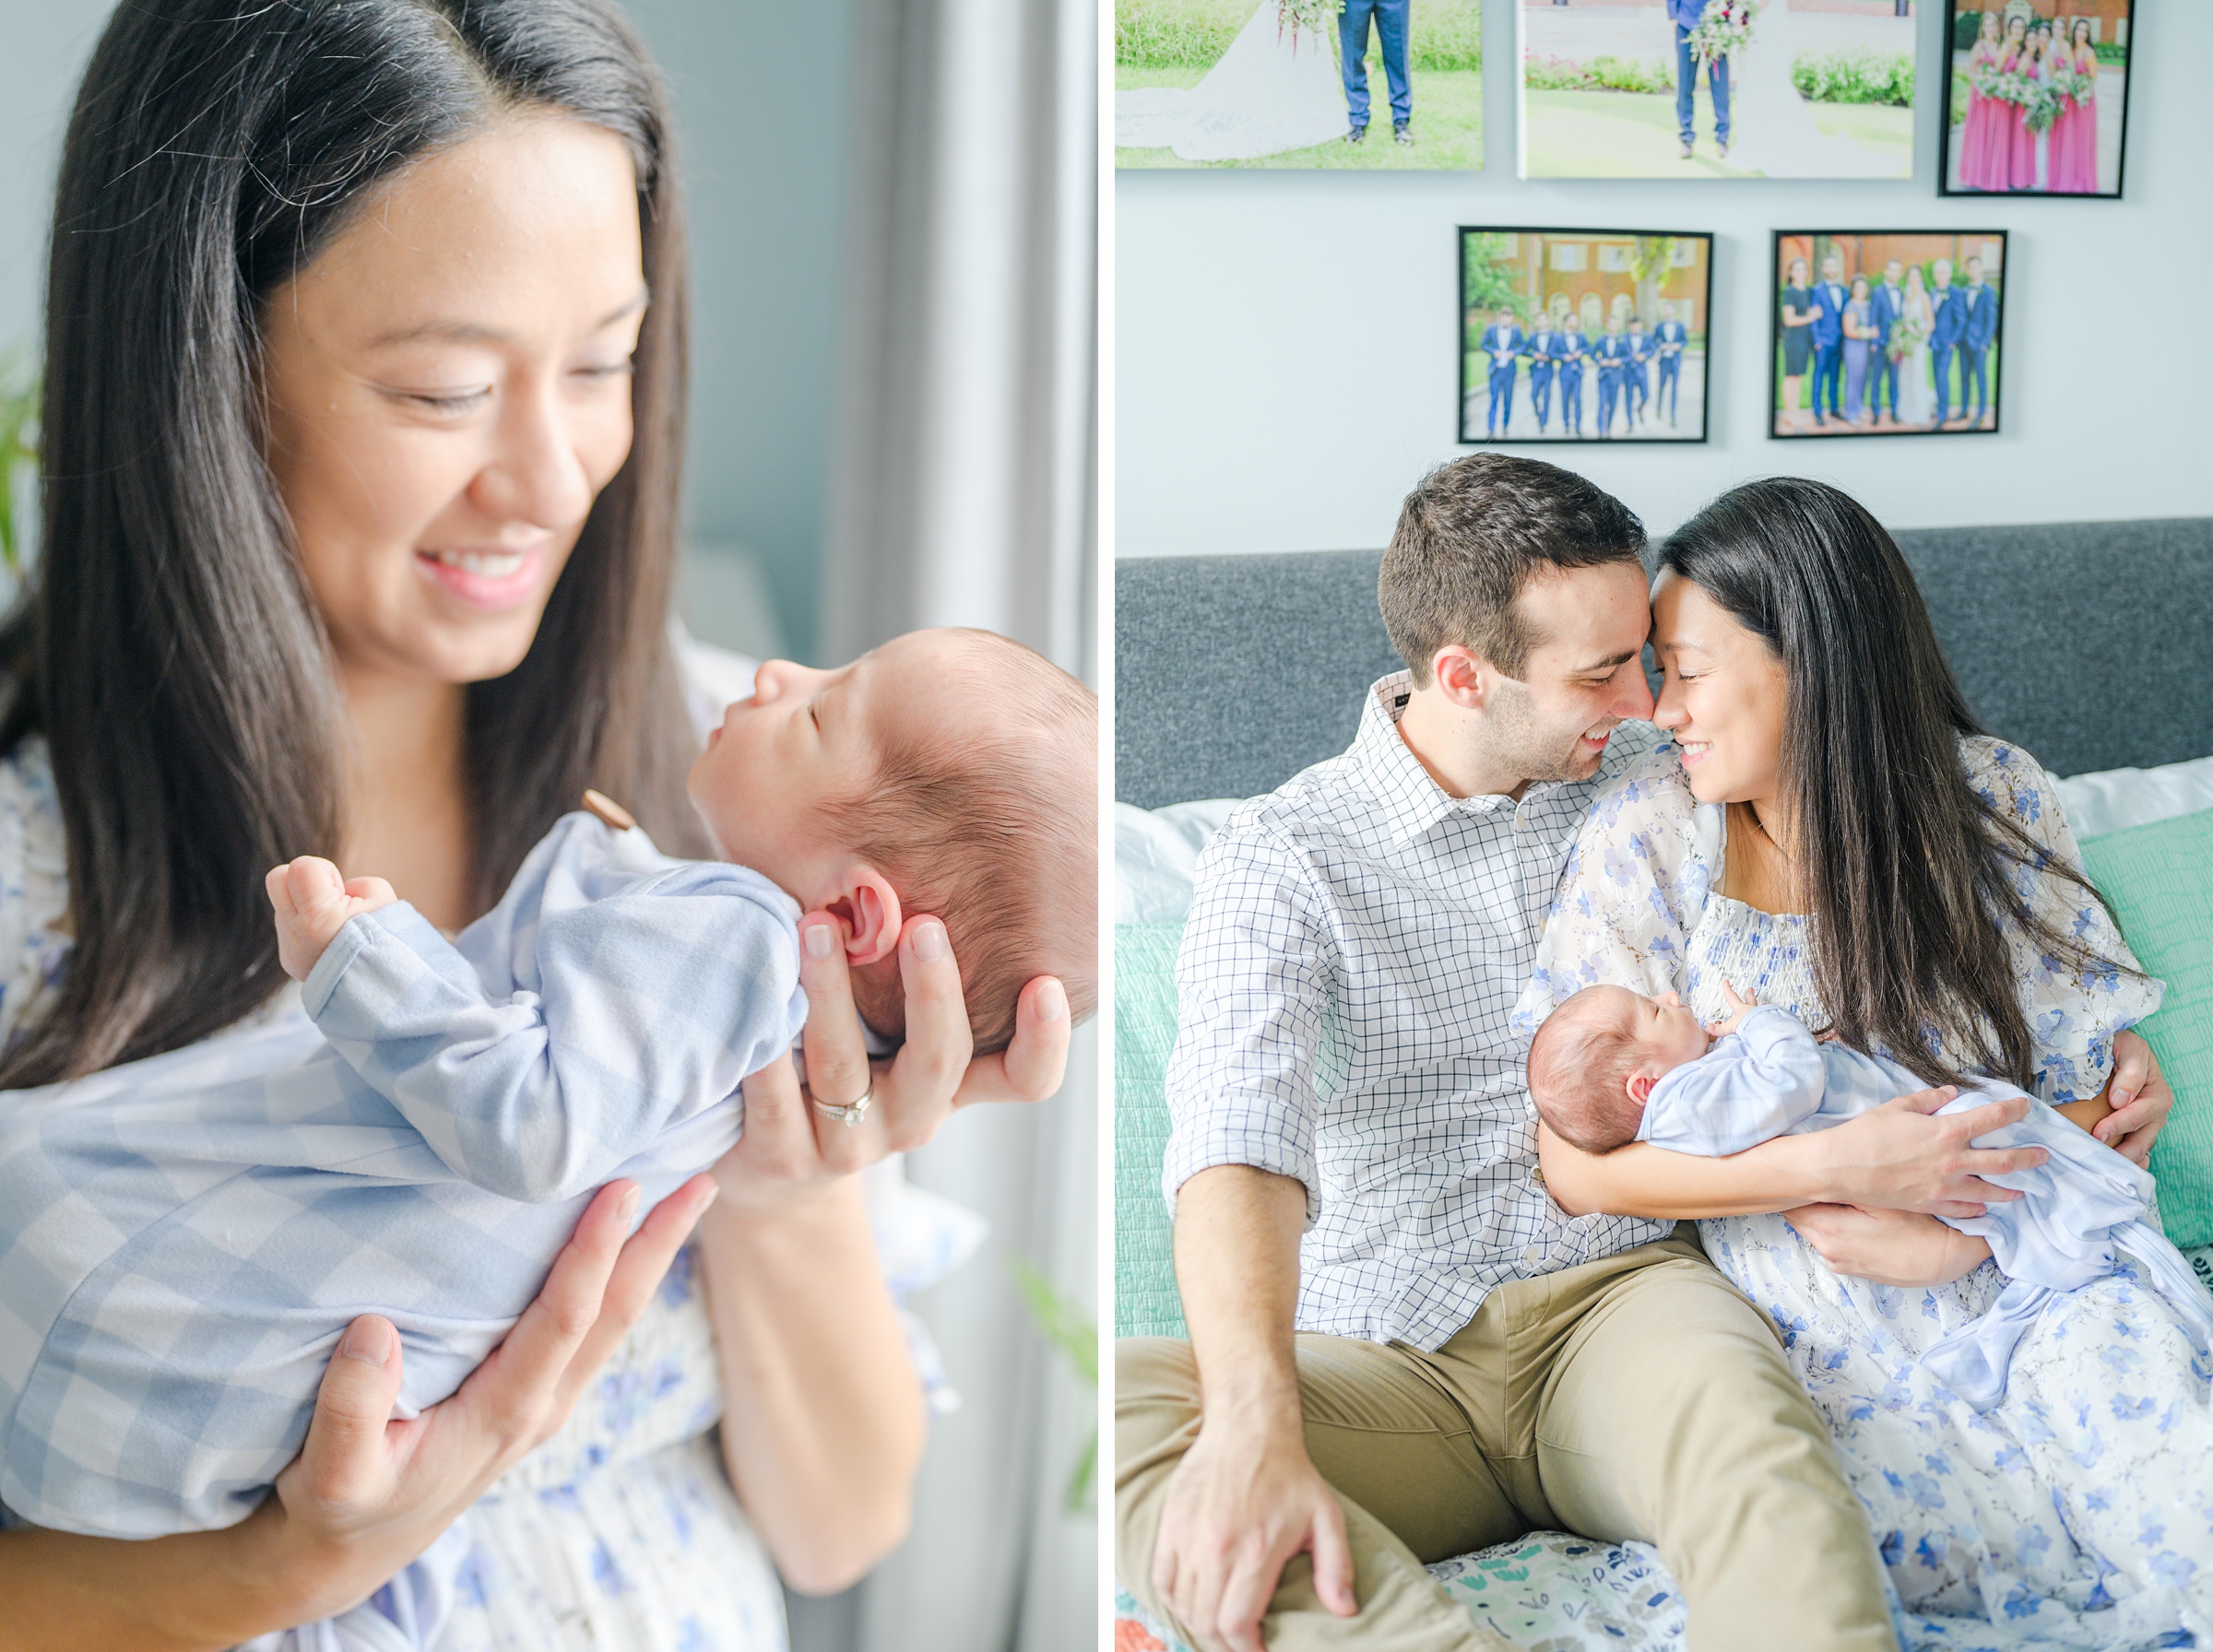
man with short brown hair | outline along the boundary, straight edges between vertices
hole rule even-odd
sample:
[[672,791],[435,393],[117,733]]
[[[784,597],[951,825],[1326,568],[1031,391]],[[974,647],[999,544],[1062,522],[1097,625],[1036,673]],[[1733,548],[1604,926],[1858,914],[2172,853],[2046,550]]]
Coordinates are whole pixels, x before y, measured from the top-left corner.
[[[1547,1527],[1657,1542],[1683,1588],[1698,1652],[1892,1652],[1896,1646],[1871,1535],[1813,1405],[1783,1361],[1774,1328],[1703,1258],[1692,1230],[1664,1219],[1566,1215],[1544,1191],[1512,1008],[1529,976],[1562,858],[1598,781],[1655,743],[1640,654],[1649,621],[1640,523],[1585,478],[1536,461],[1480,453],[1431,472],[1408,497],[1379,581],[1385,623],[1410,669],[1373,685],[1352,748],[1237,810],[1204,852],[1178,962],[1179,1032],[1166,1082],[1173,1126],[1164,1174],[1189,1340],[1129,1339],[1118,1344],[1117,1533],[1121,1579],[1204,1652],[1295,1652],[1327,1646],[1432,1652],[1505,1646],[1427,1576],[1423,1564]],[[1868,1193],[1922,1145],[1906,1129],[1868,1144],[1869,1184],[1813,1198]]]

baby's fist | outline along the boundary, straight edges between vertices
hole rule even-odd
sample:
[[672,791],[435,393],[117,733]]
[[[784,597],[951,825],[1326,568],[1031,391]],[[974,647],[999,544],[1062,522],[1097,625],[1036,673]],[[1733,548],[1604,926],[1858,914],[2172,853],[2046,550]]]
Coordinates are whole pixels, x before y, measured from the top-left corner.
[[339,929],[353,916],[390,904],[397,898],[389,884],[379,877],[343,880],[334,864],[316,856],[301,856],[268,872],[265,884],[275,911],[281,964],[290,977],[304,981]]

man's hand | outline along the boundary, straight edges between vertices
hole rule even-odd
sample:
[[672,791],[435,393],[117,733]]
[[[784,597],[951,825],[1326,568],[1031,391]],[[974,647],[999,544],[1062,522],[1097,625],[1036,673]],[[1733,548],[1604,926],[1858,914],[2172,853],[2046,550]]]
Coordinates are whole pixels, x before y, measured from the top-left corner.
[[2092,1134],[2142,1168],[2148,1166],[2152,1146],[2172,1108],[2174,1098],[2148,1044],[2136,1032],[2125,1030],[2114,1035],[2114,1068],[2103,1098],[2114,1111],[2092,1128]]
[[343,879],[330,861],[316,856],[302,856],[267,873],[265,884],[275,912],[281,965],[292,979],[304,981],[338,931],[354,916],[390,904],[397,899],[390,884],[381,878]]
[[1974,1139],[2024,1118],[2032,1103],[2019,1095],[1940,1117],[1930,1116],[1957,1097],[1954,1087],[1946,1086],[1899,1097],[1833,1129],[1805,1139],[1817,1155],[1826,1203],[1952,1217],[1982,1216],[1990,1203],[2008,1202],[2023,1195],[1983,1179],[2041,1166],[2048,1154],[2036,1147],[1982,1150],[1969,1145]]
[[1848,1205],[1822,1204],[1801,1207],[1781,1213],[1817,1251],[1832,1272],[1899,1287],[1923,1288],[1948,1283],[1971,1270],[1992,1255],[1986,1241],[1962,1233],[1930,1216],[1897,1210],[1868,1210]]
[[1332,1611],[1350,1617],[1356,1610],[1343,1509],[1307,1455],[1293,1333],[1307,1191],[1298,1181],[1240,1164],[1221,1164],[1190,1176],[1178,1190],[1174,1233],[1178,1277],[1201,1381],[1202,1412],[1199,1435],[1171,1475],[1152,1558],[1152,1577],[1163,1599],[1205,1652],[1262,1652],[1261,1622],[1289,1558],[1311,1551],[1319,1596]]
[[1262,1652],[1260,1624],[1287,1561],[1302,1551],[1312,1553],[1316,1589],[1328,1610],[1348,1618],[1356,1611],[1352,1564],[1342,1506],[1309,1458],[1296,1431],[1255,1431],[1210,1418],[1171,1475],[1153,1555],[1153,1585],[1203,1652]]
[[1757,998],[1749,995],[1740,997],[1730,983],[1724,981],[1722,988],[1724,1001],[1730,1012],[1724,1019],[1710,1025],[1706,1030],[1716,1039],[1737,1032],[1745,1018],[1751,1010],[1758,1007]]

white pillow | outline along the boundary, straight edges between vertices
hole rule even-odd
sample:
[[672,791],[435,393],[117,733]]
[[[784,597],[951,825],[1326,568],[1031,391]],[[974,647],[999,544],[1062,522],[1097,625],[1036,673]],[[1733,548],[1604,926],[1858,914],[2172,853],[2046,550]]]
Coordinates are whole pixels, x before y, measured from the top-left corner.
[[1223,798],[1180,804],[1149,811],[1121,803],[1115,804],[1116,850],[1116,922],[1119,924],[1180,924],[1191,903],[1197,860],[1206,843],[1242,799]]
[[2057,784],[2062,805],[2077,841],[2213,808],[2213,756],[2149,769],[2124,768],[2060,779]]

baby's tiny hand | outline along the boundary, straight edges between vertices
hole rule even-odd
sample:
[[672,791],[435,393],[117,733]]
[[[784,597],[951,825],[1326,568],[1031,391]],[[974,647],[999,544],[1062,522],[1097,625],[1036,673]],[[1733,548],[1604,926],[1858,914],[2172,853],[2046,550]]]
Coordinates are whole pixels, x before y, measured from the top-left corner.
[[266,886],[275,910],[280,962],[289,976],[304,981],[338,931],[353,916],[388,905],[397,899],[389,883],[378,877],[343,880],[334,864],[319,857],[301,856],[268,872]]
[[1758,1006],[1757,998],[1748,994],[1740,996],[1730,984],[1725,981],[1722,987],[1723,996],[1730,1013],[1725,1019],[1710,1025],[1708,1030],[1716,1038],[1736,1033],[1746,1014]]

